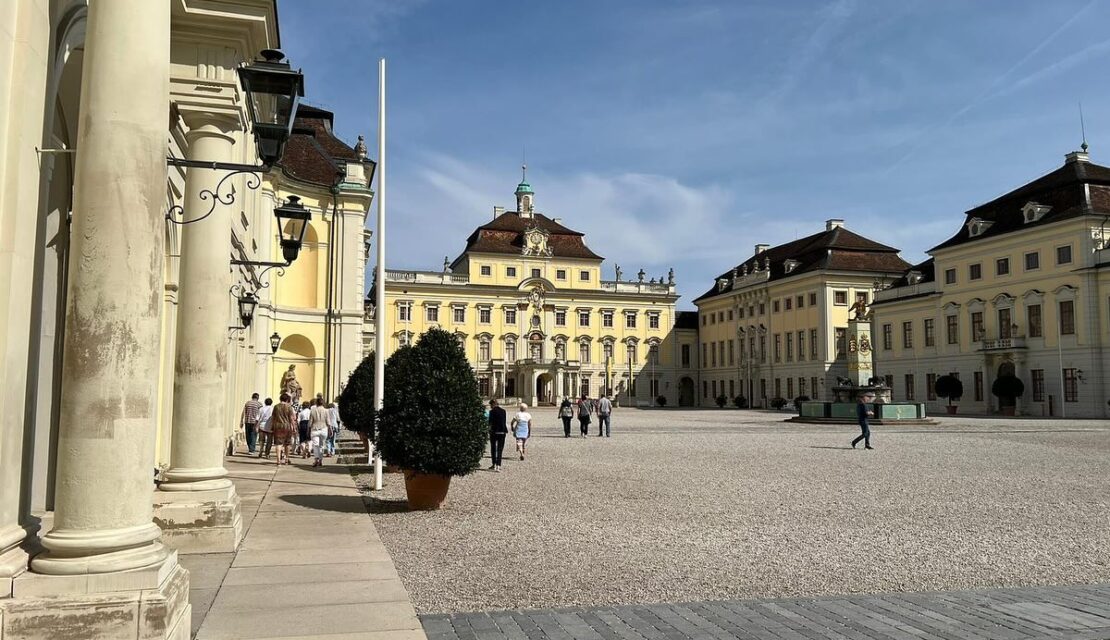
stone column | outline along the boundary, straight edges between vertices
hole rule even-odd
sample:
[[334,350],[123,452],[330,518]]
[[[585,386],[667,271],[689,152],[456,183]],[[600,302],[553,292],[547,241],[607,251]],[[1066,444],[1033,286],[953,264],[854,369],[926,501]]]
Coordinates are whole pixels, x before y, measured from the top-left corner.
[[[185,224],[181,228],[181,254],[179,266],[179,297],[173,399],[173,425],[170,467],[155,497],[156,521],[162,529],[164,542],[183,553],[233,552],[238,545],[242,528],[239,498],[223,464],[226,447],[227,393],[229,353],[228,326],[239,322],[227,318],[233,277],[228,263],[232,207],[218,203],[207,218],[190,223],[206,214],[213,203],[210,194],[228,171],[193,168],[187,170],[183,203]],[[181,111],[188,129],[188,160],[230,162],[235,139],[229,134],[241,126],[235,114],[228,115],[190,109]]]
[[125,639],[187,638],[189,629],[188,574],[158,541],[162,531],[152,522],[152,503],[161,310],[167,139],[170,3],[99,0],[89,5],[77,143],[70,273],[62,379],[54,528],[41,539],[46,552],[33,559],[30,571],[14,579],[12,599],[0,602],[0,615],[5,629],[24,639],[71,637],[78,628],[82,636]]

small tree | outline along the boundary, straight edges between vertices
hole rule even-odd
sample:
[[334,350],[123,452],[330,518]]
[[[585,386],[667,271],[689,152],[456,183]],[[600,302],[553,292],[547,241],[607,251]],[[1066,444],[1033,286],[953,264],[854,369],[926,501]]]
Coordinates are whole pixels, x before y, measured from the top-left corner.
[[667,403],[667,399],[664,395],[661,395],[657,396],[656,401],[659,407],[665,407]]
[[488,427],[476,379],[463,350],[455,336],[441,329],[431,329],[422,335],[416,345],[399,349],[388,360],[385,367],[387,383],[383,409],[379,412],[377,445],[386,463],[417,473],[460,476],[470,473],[478,466],[488,441]]
[[747,409],[749,404],[747,399],[743,395],[738,395],[733,399],[733,403],[736,408],[741,409]]
[[812,399],[807,395],[800,395],[795,398],[793,402],[794,408],[800,410],[800,406],[802,402],[806,402]]
[[786,407],[787,403],[786,399],[779,397],[771,399],[770,403],[772,408],[777,409],[782,409]]
[[952,406],[952,402],[961,398],[963,391],[963,386],[961,381],[957,377],[950,375],[942,375],[935,382],[935,394],[948,400],[948,406]]
[[728,402],[728,398],[724,393],[718,395],[715,399],[716,403],[719,408],[724,408]]
[[372,351],[352,372],[338,398],[340,418],[346,428],[361,434],[371,442],[375,442],[375,430],[376,408],[374,402],[375,356]]
[[1012,400],[1022,396],[1024,392],[1024,383],[1020,378],[1011,375],[1007,375],[996,378],[992,386],[992,392],[997,398]]

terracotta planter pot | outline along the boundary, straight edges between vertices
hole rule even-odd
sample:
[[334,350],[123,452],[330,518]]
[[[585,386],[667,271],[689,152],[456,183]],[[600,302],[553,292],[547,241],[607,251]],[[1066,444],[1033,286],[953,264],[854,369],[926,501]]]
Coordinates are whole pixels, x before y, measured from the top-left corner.
[[398,473],[402,473],[405,471],[397,465],[383,464],[383,473],[392,474]]
[[404,475],[409,506],[411,510],[439,510],[445,502],[450,483],[450,476],[435,474],[426,474],[405,470]]
[[946,408],[947,414],[951,415],[955,415],[957,412],[957,408],[959,407],[952,405],[946,405]]
[[1011,406],[1003,406],[1005,407],[1000,407],[1000,411],[1001,415],[1006,416],[1014,416],[1016,415],[1015,411],[1017,407]]

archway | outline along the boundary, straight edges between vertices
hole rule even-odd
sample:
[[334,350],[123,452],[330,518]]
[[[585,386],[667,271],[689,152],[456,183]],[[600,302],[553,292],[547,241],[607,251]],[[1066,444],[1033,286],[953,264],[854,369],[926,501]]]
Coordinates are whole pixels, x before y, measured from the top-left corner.
[[[999,364],[996,377],[1001,378],[1008,376],[1015,376],[1015,366],[1013,362],[1005,361]],[[999,408],[1016,407],[1016,398],[1012,397],[1002,397],[998,397]]]
[[536,381],[535,396],[537,405],[544,404],[553,404],[553,379],[550,374],[544,373],[537,376]]
[[302,387],[301,397],[302,401],[312,398],[319,389],[316,383],[316,349],[313,343],[306,337],[300,334],[292,334],[283,339],[276,354],[273,358],[273,381],[271,387],[263,393],[264,397],[272,397],[276,400],[280,396],[282,378],[291,366],[298,382]]
[[687,407],[688,406],[694,406],[695,402],[695,388],[694,381],[689,377],[682,377],[679,382],[679,406]]

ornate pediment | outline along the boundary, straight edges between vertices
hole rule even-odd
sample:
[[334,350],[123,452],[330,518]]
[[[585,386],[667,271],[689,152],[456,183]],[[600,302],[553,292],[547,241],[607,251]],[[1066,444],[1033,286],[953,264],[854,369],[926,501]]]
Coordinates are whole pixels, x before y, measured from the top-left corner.
[[552,255],[552,251],[548,244],[549,234],[546,230],[538,227],[529,227],[523,233],[523,238],[522,255],[527,256],[536,256],[549,257]]

